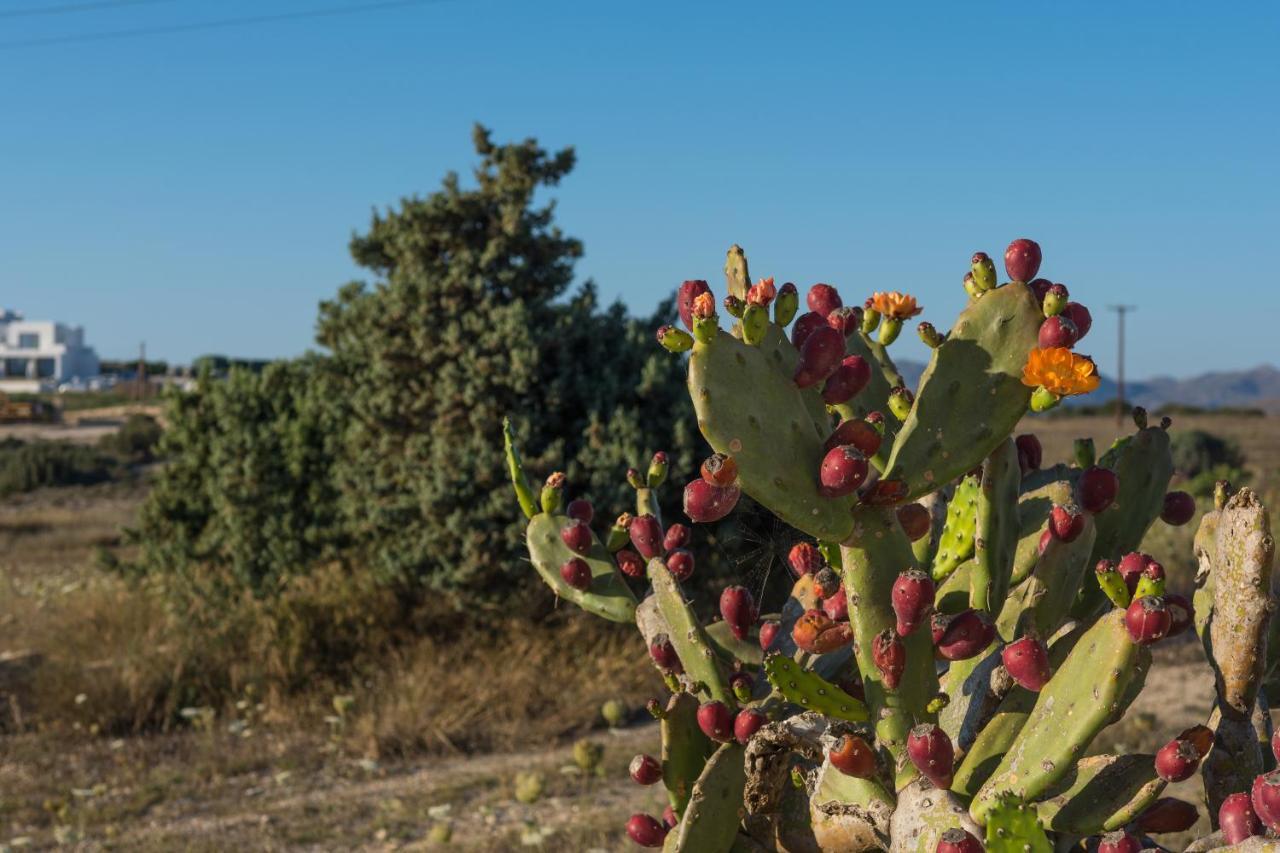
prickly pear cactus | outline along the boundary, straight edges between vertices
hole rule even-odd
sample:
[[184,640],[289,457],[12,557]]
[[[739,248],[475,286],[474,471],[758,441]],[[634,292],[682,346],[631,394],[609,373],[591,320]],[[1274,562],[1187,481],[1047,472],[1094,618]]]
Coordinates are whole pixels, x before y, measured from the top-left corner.
[[[917,389],[905,388],[888,349],[922,308],[911,295],[884,291],[849,303],[828,283],[801,291],[768,277],[753,282],[741,246],[726,255],[723,303],[705,281],[685,281],[678,296],[684,328],[662,327],[658,343],[686,363],[697,425],[713,453],[697,472],[683,472],[683,517],[666,527],[657,510],[669,463],[657,455],[645,475],[631,472],[635,509],[596,535],[593,506],[564,500],[562,476],[535,490],[507,431],[507,460],[534,567],[557,596],[596,616],[635,623],[670,695],[648,703],[662,736],[661,770],[637,770],[637,781],[663,784],[672,807],[664,818],[634,815],[626,830],[636,844],[674,851],[1036,851],[1097,848],[1104,832],[1111,849],[1134,849],[1187,818],[1189,805],[1160,796],[1167,783],[1201,771],[1212,823],[1229,796],[1249,792],[1262,827],[1280,833],[1280,777],[1262,776],[1270,733],[1263,678],[1280,674],[1271,586],[1271,522],[1256,495],[1221,485],[1196,537],[1197,590],[1170,590],[1160,566],[1136,551],[1152,524],[1189,522],[1190,497],[1170,492],[1169,420],[1148,426],[1145,412],[1134,410],[1137,427],[1095,461],[1091,441],[1079,441],[1072,460],[1042,467],[1041,446],[1022,419],[1099,385],[1094,362],[1073,349],[1090,328],[1089,312],[1060,285],[1039,277],[1040,246],[1018,239],[1005,252],[1006,284],[985,252],[974,254],[963,282],[970,301],[948,333],[925,321],[917,330],[934,355]],[[715,603],[692,601],[686,592],[699,547],[687,524],[718,524],[744,492],[797,532],[788,561],[798,580],[777,613],[762,618],[756,591],[732,582]],[[1216,675],[1219,696],[1204,721],[1155,754],[1091,754],[1097,736],[1121,718],[1144,686],[1153,644],[1195,627]],[[1205,850],[1259,824],[1234,818],[1198,845]]]

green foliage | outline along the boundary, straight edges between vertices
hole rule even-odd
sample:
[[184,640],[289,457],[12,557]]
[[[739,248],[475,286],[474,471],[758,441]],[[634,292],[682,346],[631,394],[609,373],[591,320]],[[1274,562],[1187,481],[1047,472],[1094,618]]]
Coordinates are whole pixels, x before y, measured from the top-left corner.
[[1238,486],[1247,481],[1246,460],[1238,442],[1201,430],[1188,430],[1176,432],[1171,443],[1171,452],[1175,468],[1187,478],[1181,487],[1196,497],[1207,497],[1212,495],[1215,481],[1227,480]]
[[140,463],[154,461],[155,451],[163,432],[162,426],[153,418],[144,414],[130,414],[119,430],[103,437],[99,443],[100,447],[132,462]]
[[17,439],[8,438],[0,442],[0,496],[34,490],[43,487],[92,484],[116,479],[124,473],[123,466],[115,456],[92,447],[59,441],[37,441],[28,443]]

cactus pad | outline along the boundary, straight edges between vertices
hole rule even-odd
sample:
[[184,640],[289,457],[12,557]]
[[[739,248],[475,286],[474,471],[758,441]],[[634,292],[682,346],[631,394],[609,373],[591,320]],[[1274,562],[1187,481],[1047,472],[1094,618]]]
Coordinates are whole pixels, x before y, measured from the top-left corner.
[[722,662],[731,668],[736,660],[749,669],[757,668],[762,664],[763,654],[758,639],[758,633],[754,628],[746,638],[741,640],[734,637],[727,622],[721,620],[706,626],[705,630],[708,640]]
[[978,476],[967,476],[958,483],[952,496],[947,505],[946,520],[940,537],[938,550],[931,568],[931,574],[935,581],[943,581],[953,573],[958,566],[973,556],[975,548],[980,480]]
[[1131,822],[1161,794],[1167,784],[1155,773],[1155,756],[1150,754],[1107,755],[1083,758],[1036,806],[1040,821],[1053,831],[1082,836],[1092,835],[1116,830]]
[[678,582],[658,557],[648,562],[648,574],[660,612],[668,628],[668,635],[687,676],[707,698],[722,701],[732,709],[736,703],[729,689],[715,651],[704,630],[687,604]]
[[971,576],[971,603],[974,608],[994,613],[999,613],[1009,590],[1019,532],[1018,504],[1021,474],[1016,447],[1012,439],[1005,439],[988,458],[983,468],[977,500],[977,511],[974,547],[974,566]]
[[764,670],[768,681],[786,700],[802,707],[807,711],[816,711],[833,718],[854,722],[865,722],[869,720],[869,711],[864,703],[812,672],[804,669],[794,660],[779,654],[771,654],[764,659]]
[[1011,797],[1001,797],[987,815],[985,848],[988,853],[1052,853],[1053,849],[1041,825],[1034,807],[1026,805]]
[[1042,637],[1049,636],[1065,618],[1080,589],[1085,582],[1096,586],[1096,581],[1085,576],[1091,574],[1088,560],[1096,537],[1092,516],[1085,514],[1083,531],[1070,543],[1051,537],[1029,577],[1017,587],[1007,600],[997,621],[997,629],[1009,641],[1030,629]]
[[715,745],[701,730],[697,721],[698,701],[690,694],[681,692],[671,695],[660,722],[662,750],[662,764],[663,782],[672,806],[678,814],[683,813],[695,783]]
[[[586,611],[615,622],[629,622],[635,619],[636,600],[617,568],[612,557],[601,542],[593,534],[590,552],[582,556],[570,550],[561,539],[560,530],[571,521],[567,516],[539,513],[530,520],[527,530],[527,545],[533,563],[539,574],[558,596],[574,603]],[[561,564],[575,557],[581,557],[591,569],[592,581],[588,590],[578,590],[565,583],[560,573]]]
[[695,785],[679,822],[668,834],[663,849],[667,853],[700,853],[704,851],[730,850],[735,841],[744,811],[743,798],[746,778],[743,746],[731,741],[720,746],[707,762]]

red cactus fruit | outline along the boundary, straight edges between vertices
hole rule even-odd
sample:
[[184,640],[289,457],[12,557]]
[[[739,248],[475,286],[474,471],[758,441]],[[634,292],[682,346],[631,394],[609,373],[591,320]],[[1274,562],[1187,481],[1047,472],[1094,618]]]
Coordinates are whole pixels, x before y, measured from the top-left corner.
[[883,506],[901,503],[906,497],[908,493],[908,486],[904,481],[880,479],[871,486],[864,490],[861,496],[863,503],[874,506]]
[[733,727],[734,737],[740,744],[746,745],[754,733],[767,723],[768,719],[762,712],[755,708],[744,708],[736,715]]
[[1114,501],[1118,492],[1119,482],[1117,475],[1109,469],[1094,465],[1081,474],[1077,486],[1079,503],[1087,511],[1093,514],[1098,514],[1106,510]]
[[889,689],[895,689],[900,682],[906,663],[906,649],[901,639],[893,629],[887,629],[874,637],[872,651],[873,661],[882,679],[884,686]]
[[620,571],[625,575],[632,578],[639,578],[645,576],[645,561],[635,552],[630,549],[622,548],[614,556]]
[[831,450],[824,457],[820,467],[819,478],[821,486],[820,491],[825,497],[839,497],[851,494],[859,488],[867,477],[868,469],[866,457],[856,448],[850,445],[845,445]]
[[822,609],[833,621],[849,621],[848,601],[845,589],[841,583],[834,594],[823,599],[822,604]]
[[725,454],[716,453],[703,461],[700,472],[703,480],[712,485],[720,487],[732,486],[738,479],[738,469],[736,461],[732,457]]
[[677,580],[682,582],[691,577],[695,567],[695,561],[691,552],[686,549],[677,549],[666,556],[666,567]]
[[1141,841],[1133,835],[1123,831],[1116,831],[1103,836],[1098,845],[1098,853],[1139,853],[1143,849]]
[[560,568],[560,574],[565,583],[575,589],[582,591],[589,589],[592,581],[592,575],[589,565],[582,558],[574,557],[562,564]]
[[566,515],[570,518],[577,519],[589,525],[593,519],[594,512],[592,503],[585,499],[575,499],[569,503],[566,509]]
[[669,804],[664,809],[662,816],[662,821],[668,830],[675,827],[679,819],[673,806]]
[[878,451],[883,441],[883,436],[872,424],[865,420],[855,418],[842,421],[824,443],[824,450],[828,452],[834,448],[845,445],[852,445],[868,457],[874,456]]
[[1041,324],[1038,334],[1038,346],[1043,349],[1060,347],[1067,348],[1073,347],[1078,340],[1079,336],[1075,325],[1065,316],[1059,314],[1045,319]]
[[695,298],[704,293],[711,293],[708,283],[703,280],[689,280],[682,283],[677,294],[677,305],[681,321],[690,332],[693,328],[693,305]]
[[1194,744],[1178,739],[1173,739],[1160,749],[1155,756],[1154,764],[1157,775],[1168,782],[1180,782],[1194,774],[1199,765],[1200,755]]
[[697,721],[700,728],[707,737],[718,742],[727,742],[734,738],[734,715],[722,701],[714,700],[702,704],[697,711]]
[[836,309],[827,315],[826,320],[827,324],[847,337],[859,329],[863,319],[863,312],[861,308],[844,306]]
[[1197,822],[1199,815],[1198,810],[1193,804],[1174,797],[1162,797],[1149,806],[1138,818],[1136,822],[1137,828],[1144,833],[1163,833],[1184,832],[1190,829]]
[[649,649],[650,657],[660,669],[680,675],[683,671],[682,664],[667,634],[656,634],[650,644]]
[[1082,533],[1085,525],[1085,518],[1078,508],[1071,506],[1055,505],[1051,510],[1049,522],[1049,529],[1056,538],[1064,542],[1072,542]]
[[1034,295],[1037,303],[1042,303],[1053,283],[1047,279],[1043,278],[1036,278],[1026,283]]
[[1220,807],[1218,818],[1219,826],[1228,844],[1239,844],[1250,837],[1263,835],[1262,824],[1252,806],[1249,794],[1242,792],[1232,794],[1225,798]]
[[836,405],[846,402],[862,391],[870,381],[871,375],[870,365],[862,356],[850,355],[845,357],[827,379],[823,387],[822,394],[824,401],[829,405]]
[[838,770],[846,775],[866,779],[875,778],[877,766],[877,758],[874,751],[863,738],[852,734],[845,734],[829,753],[830,763]]
[[1091,327],[1091,315],[1086,306],[1076,302],[1068,302],[1061,313],[1073,323],[1077,330],[1077,342],[1086,336]]
[[792,379],[799,388],[806,388],[823,381],[835,371],[846,355],[845,338],[839,332],[825,324],[811,331],[800,348],[800,356]]
[[826,318],[835,310],[843,306],[842,300],[836,288],[827,284],[819,283],[814,285],[809,289],[806,299],[806,303],[810,311],[817,313]]
[[1194,623],[1194,612],[1192,604],[1186,597],[1179,594],[1166,594],[1164,597],[1170,612],[1171,622],[1167,637],[1174,637],[1186,631]]
[[1025,689],[1034,692],[1040,691],[1048,682],[1052,675],[1047,646],[1038,636],[1028,634],[1009,644],[1002,651],[1002,662],[1006,670],[1016,683]]
[[649,814],[638,813],[632,815],[626,825],[626,832],[633,842],[639,846],[647,848],[657,848],[662,846],[669,829]]
[[919,625],[925,621],[932,610],[936,589],[934,582],[926,572],[914,569],[909,569],[900,573],[894,582],[891,592],[891,602],[896,618],[896,633],[901,636],[911,635]]
[[647,560],[662,555],[662,546],[664,535],[661,526],[655,517],[647,513],[634,517],[631,521],[628,532],[634,548],[639,554]]
[[1280,770],[1256,776],[1251,791],[1251,804],[1256,815],[1267,828],[1275,832],[1280,832]]
[[759,642],[761,649],[766,651],[771,647],[780,627],[780,623],[775,620],[770,620],[761,624],[759,635]]
[[1037,242],[1026,238],[1020,238],[1011,242],[1006,249],[1004,257],[1006,272],[1011,280],[1016,281],[1028,282],[1034,279],[1040,267],[1042,258],[1041,249]]
[[805,575],[815,573],[825,566],[825,561],[817,547],[807,542],[797,542],[790,550],[788,556],[788,563],[794,575],[798,578]]
[[949,789],[952,780],[954,760],[954,749],[950,738],[937,726],[931,723],[927,723],[915,727],[908,733],[907,748],[908,755],[915,767],[939,789]]
[[1280,729],[1276,729],[1271,739],[1271,747],[1273,755],[1280,763]]
[[735,585],[724,588],[720,598],[720,612],[735,638],[742,640],[747,637],[750,629],[758,619],[758,612],[751,592],[743,586]]
[[1037,470],[1041,467],[1043,455],[1042,446],[1038,438],[1033,434],[1023,434],[1014,439],[1021,471],[1024,476],[1032,470]]
[[812,609],[807,611],[798,619],[793,628],[792,635],[793,640],[800,649],[815,654],[824,654],[850,644],[853,638],[852,630],[848,622],[835,622],[822,610]]
[[1131,596],[1136,589],[1139,580],[1146,566],[1154,560],[1151,556],[1141,552],[1131,552],[1123,556],[1116,567],[1125,581]]
[[901,505],[896,511],[899,523],[909,540],[913,542],[922,539],[930,533],[932,526],[932,518],[928,510],[921,504],[913,502]]
[[660,762],[652,756],[644,754],[636,754],[629,766],[629,774],[636,783],[645,786],[654,784],[662,779],[662,768]]
[[700,478],[688,482],[683,493],[683,508],[687,517],[698,523],[712,523],[723,519],[735,508],[741,493],[739,485],[723,487],[713,485]]
[[1171,614],[1162,596],[1145,596],[1132,601],[1125,614],[1125,622],[1129,633],[1134,642],[1143,645],[1149,645],[1167,636],[1171,625]]
[[687,526],[680,523],[673,523],[667,529],[664,535],[663,544],[664,550],[669,551],[675,550],[687,546],[691,538],[691,531]]
[[[936,651],[941,658],[951,661],[966,660],[977,655],[987,648],[995,638],[995,627],[989,616],[983,611],[967,609],[947,618],[941,636],[935,640]],[[935,621],[942,614],[934,614]]]
[[963,829],[957,827],[949,829],[942,833],[935,848],[935,853],[982,853],[985,849],[979,839]]
[[803,344],[810,334],[818,328],[828,325],[825,316],[815,312],[810,312],[800,316],[795,322],[792,328],[791,340],[794,347],[798,350],[802,349]]
[[1196,508],[1194,498],[1185,491],[1172,491],[1165,494],[1160,519],[1173,526],[1182,526],[1189,522],[1194,516]]
[[1052,531],[1046,526],[1046,528],[1042,533],[1037,544],[1037,551],[1039,555],[1043,556],[1050,542],[1052,541],[1053,537]]
[[580,519],[571,519],[560,531],[561,539],[568,548],[578,554],[586,554],[591,550],[592,542],[592,536],[589,526]]

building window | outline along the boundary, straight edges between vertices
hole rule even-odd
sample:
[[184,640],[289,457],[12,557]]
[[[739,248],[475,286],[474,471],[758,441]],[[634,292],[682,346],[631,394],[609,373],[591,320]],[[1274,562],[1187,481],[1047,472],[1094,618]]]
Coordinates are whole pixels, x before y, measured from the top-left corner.
[[18,347],[24,349],[38,349],[40,345],[38,333],[29,332],[27,333],[20,333]]
[[56,361],[52,358],[41,358],[36,360],[37,378],[51,378],[56,376]]
[[6,376],[14,378],[25,378],[27,370],[27,359],[15,358],[5,359],[5,372]]

